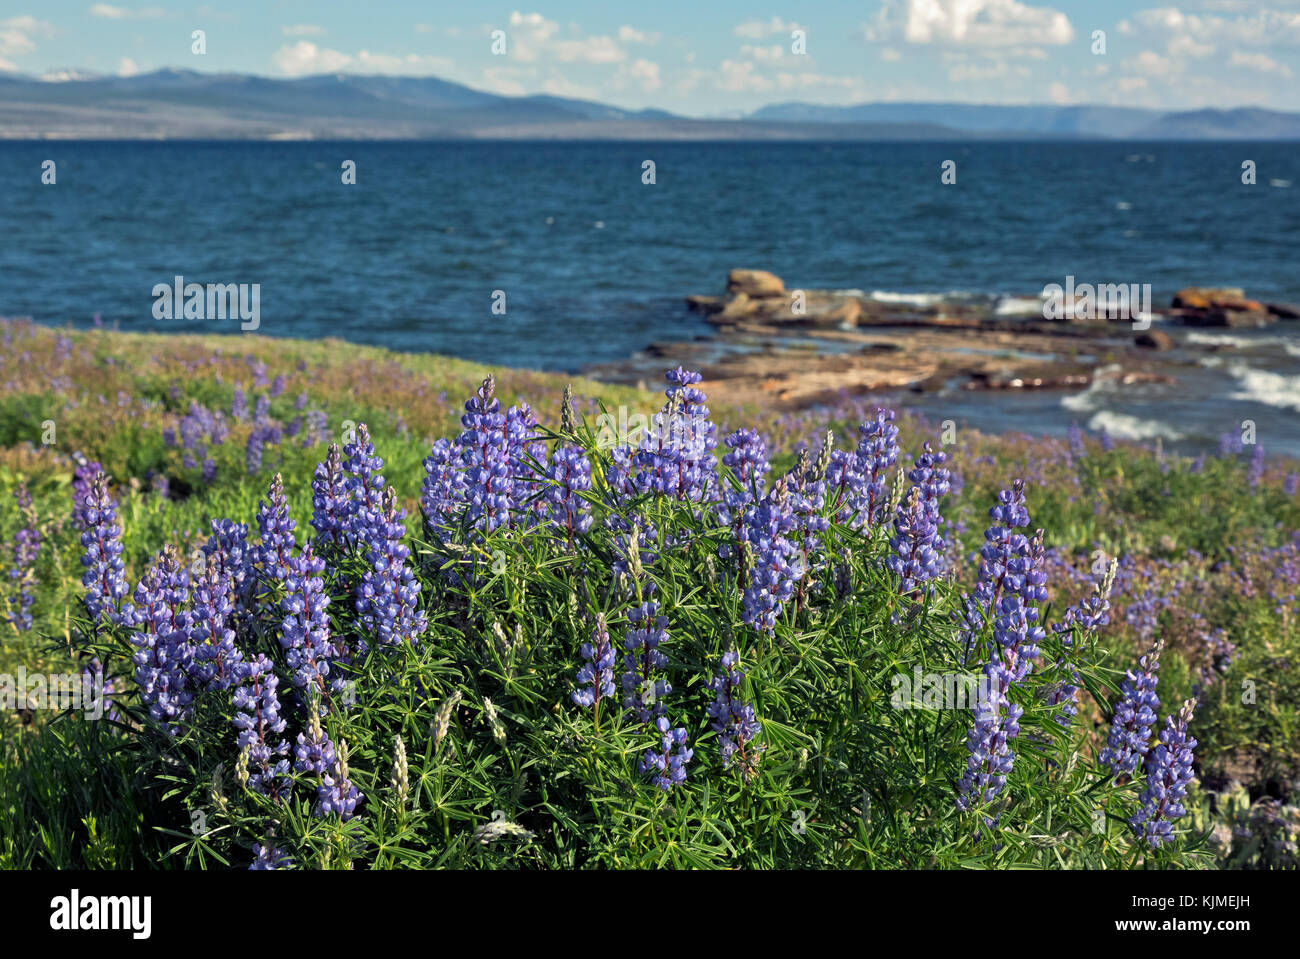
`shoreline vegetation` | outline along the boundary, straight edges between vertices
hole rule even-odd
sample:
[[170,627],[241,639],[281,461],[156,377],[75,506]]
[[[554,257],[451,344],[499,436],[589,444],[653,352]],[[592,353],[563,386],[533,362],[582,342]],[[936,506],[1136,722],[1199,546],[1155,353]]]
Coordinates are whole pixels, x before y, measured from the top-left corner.
[[[0,866],[8,868],[459,866],[870,866],[1293,867],[1300,863],[1300,465],[1226,435],[1218,451],[1194,458],[1075,431],[1066,439],[947,430],[915,413],[881,414],[854,370],[884,354],[902,383],[961,376],[995,389],[995,370],[961,352],[1009,335],[987,306],[896,306],[810,292],[797,337],[849,343],[857,355],[805,359],[761,378],[743,355],[707,361],[704,381],[670,370],[667,394],[631,386],[325,341],[56,329],[0,318],[1,674],[103,675],[114,697],[105,723],[18,705],[0,717]],[[787,336],[788,292],[777,278],[746,271],[725,298],[693,298],[727,340]],[[1032,323],[1050,355],[1122,353],[1126,374],[1166,375],[1160,346],[1136,346],[1130,323]],[[1173,323],[1288,321],[1237,291],[1187,291],[1151,330],[1178,335]],[[662,456],[644,445],[656,415],[682,415],[707,439],[669,491]],[[247,546],[254,593],[222,612],[201,589],[213,558]],[[122,592],[88,605],[81,557],[119,526]],[[265,722],[267,678],[296,750],[259,755],[231,725],[232,708]],[[983,711],[926,699],[945,676],[988,671],[996,678]],[[363,583],[392,588],[419,642],[387,644],[382,605],[355,603]],[[298,682],[324,656],[362,697],[354,710],[337,687]],[[657,367],[695,366],[708,344],[665,345]],[[203,635],[158,632],[162,607],[183,609]],[[848,475],[867,505],[844,511],[827,484]],[[1001,605],[989,570],[1030,569]],[[216,672],[167,666],[166,650],[196,655]],[[482,471],[497,435],[513,458],[496,473]],[[914,677],[908,709],[889,707],[897,676]],[[1041,359],[1024,360],[1012,379],[1045,379]],[[766,585],[755,574],[776,555],[783,573]],[[916,324],[903,339],[881,331],[907,316]],[[351,509],[360,488],[373,489],[379,506]],[[275,580],[272,546],[293,569]],[[623,714],[629,689],[645,721]]]

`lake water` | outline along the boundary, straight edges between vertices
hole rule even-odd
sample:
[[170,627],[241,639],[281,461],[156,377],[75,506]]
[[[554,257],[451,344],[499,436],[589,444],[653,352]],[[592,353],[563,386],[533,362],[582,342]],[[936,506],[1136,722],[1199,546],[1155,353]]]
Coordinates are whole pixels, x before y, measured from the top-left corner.
[[[84,326],[96,312],[124,330],[238,332],[239,320],[156,320],[152,289],[180,274],[188,282],[260,285],[260,333],[278,336],[333,336],[400,349],[447,353],[494,364],[563,370],[619,359],[650,343],[708,335],[710,326],[681,306],[686,294],[719,292],[729,268],[770,268],[793,286],[905,293],[960,291],[1030,295],[1073,274],[1082,283],[1151,283],[1157,305],[1185,285],[1241,285],[1255,299],[1300,301],[1295,238],[1300,234],[1300,155],[1291,144],[976,143],[842,144],[0,142],[0,314]],[[1300,400],[1300,323],[1269,331],[1275,342],[1249,347],[1230,366],[1202,371],[1214,396],[1178,413],[1177,434],[1211,436],[1252,411],[1288,430]],[[1092,408],[1070,409],[1055,395],[968,402],[962,415],[1056,430],[1073,418],[1088,424],[1109,400],[1094,394]],[[940,183],[941,163],[956,160],[957,184]],[[55,160],[57,184],[41,185],[41,163]],[[1256,162],[1257,185],[1240,183],[1244,160]],[[356,161],[356,185],[341,183],[343,161]],[[655,184],[641,182],[645,160],[655,161]],[[494,291],[504,291],[506,315],[493,314]],[[1271,449],[1299,448],[1294,437],[1279,437]]]

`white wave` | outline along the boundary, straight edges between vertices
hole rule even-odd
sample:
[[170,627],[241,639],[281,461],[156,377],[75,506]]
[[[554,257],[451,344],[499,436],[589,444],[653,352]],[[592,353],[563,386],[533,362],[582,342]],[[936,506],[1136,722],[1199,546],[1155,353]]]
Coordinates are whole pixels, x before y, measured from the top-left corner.
[[1188,343],[1193,344],[1217,346],[1246,347],[1262,343],[1262,340],[1237,335],[1196,332],[1189,332],[1185,338]]
[[1115,205],[1116,210],[1123,211],[1127,211],[1132,209],[1132,204],[1127,201],[1117,201]]
[[996,316],[1009,316],[1042,315],[1045,301],[1040,297],[1004,297],[998,301],[994,311]]
[[1269,181],[1271,187],[1278,188],[1288,188],[1292,186],[1292,181],[1284,179],[1278,179],[1276,178]]
[[870,298],[874,301],[883,303],[908,305],[916,307],[927,307],[939,304],[952,297],[952,294],[932,293],[908,293],[875,290],[870,293]]
[[1112,376],[1121,369],[1117,364],[1110,364],[1098,368],[1095,372],[1092,380],[1087,389],[1063,397],[1060,402],[1061,407],[1077,413],[1085,413],[1100,409],[1102,396],[1106,394],[1114,394],[1116,387]]
[[1105,431],[1113,437],[1138,441],[1150,440],[1160,438],[1176,441],[1183,438],[1183,434],[1160,421],[1144,419],[1127,414],[1110,411],[1100,411],[1090,418],[1088,425],[1089,429],[1095,432]]
[[1292,376],[1255,369],[1241,363],[1234,363],[1228,367],[1228,372],[1237,379],[1240,389],[1229,398],[1259,403],[1277,408],[1300,410],[1300,376]]

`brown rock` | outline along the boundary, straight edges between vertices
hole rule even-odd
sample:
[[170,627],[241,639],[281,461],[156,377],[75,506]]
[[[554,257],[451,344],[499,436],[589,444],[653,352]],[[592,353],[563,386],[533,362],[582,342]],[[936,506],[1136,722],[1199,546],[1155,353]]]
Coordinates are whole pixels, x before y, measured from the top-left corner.
[[722,319],[740,319],[748,316],[754,312],[756,304],[752,302],[749,295],[744,292],[739,292],[724,306],[719,315]]
[[724,308],[724,301],[722,297],[699,295],[693,295],[686,298],[687,307],[692,311],[708,314],[720,311]]
[[775,297],[785,296],[785,288],[780,278],[769,272],[758,270],[732,269],[728,277],[727,292],[731,294],[746,294],[754,298]]
[[1237,288],[1211,288],[1189,287],[1178,291],[1173,298],[1172,307],[1182,309],[1212,309],[1216,299],[1232,299],[1239,300],[1244,299],[1244,290]]
[[859,301],[852,297],[847,299],[839,306],[823,314],[820,319],[825,323],[845,328],[856,327],[862,311]]
[[1261,311],[1248,312],[1227,309],[1185,310],[1182,316],[1184,324],[1192,326],[1223,328],[1255,328],[1269,325],[1274,320],[1268,313]]
[[1163,351],[1172,349],[1175,344],[1172,338],[1164,331],[1153,329],[1142,333],[1135,338],[1136,346]]
[[1272,315],[1279,318],[1294,320],[1300,319],[1300,304],[1270,303],[1266,305],[1267,311]]

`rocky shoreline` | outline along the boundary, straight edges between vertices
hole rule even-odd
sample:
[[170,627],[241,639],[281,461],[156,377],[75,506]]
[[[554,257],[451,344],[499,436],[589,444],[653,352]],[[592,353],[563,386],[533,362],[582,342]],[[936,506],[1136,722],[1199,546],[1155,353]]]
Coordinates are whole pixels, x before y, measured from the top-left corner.
[[843,394],[944,390],[1078,390],[1088,388],[1100,374],[1121,385],[1177,381],[1179,371],[1224,347],[1192,341],[1185,329],[1256,329],[1280,322],[1300,332],[1300,306],[1251,300],[1242,289],[1190,287],[1179,291],[1168,307],[1135,313],[1132,304],[1071,290],[1060,319],[1048,319],[1042,294],[1019,297],[925,296],[884,297],[859,290],[807,290],[787,287],[780,277],[762,270],[731,270],[724,295],[688,295],[685,307],[704,316],[714,333],[687,342],[653,343],[626,361],[592,367],[587,372],[605,381],[651,383],[665,358],[702,370],[709,395],[725,402],[796,410],[830,402]]

